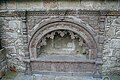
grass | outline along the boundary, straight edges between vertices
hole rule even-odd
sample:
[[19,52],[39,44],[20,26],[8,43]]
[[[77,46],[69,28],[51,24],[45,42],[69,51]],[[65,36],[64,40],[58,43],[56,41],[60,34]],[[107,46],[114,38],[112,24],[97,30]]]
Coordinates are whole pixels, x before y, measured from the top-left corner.
[[120,80],[120,76],[112,76],[112,80]]
[[4,77],[3,76],[3,80],[12,80],[17,76],[17,72],[15,72],[7,71]]

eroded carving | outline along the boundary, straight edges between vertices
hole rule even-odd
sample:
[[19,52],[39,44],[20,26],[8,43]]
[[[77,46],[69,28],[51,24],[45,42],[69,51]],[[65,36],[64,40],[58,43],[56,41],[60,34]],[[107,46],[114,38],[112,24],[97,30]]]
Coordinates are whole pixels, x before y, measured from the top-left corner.
[[[89,55],[88,50],[89,50],[88,46],[84,40],[78,35],[71,31],[65,30],[56,30],[58,31],[54,31],[47,34],[40,40],[37,46],[37,53],[38,57],[41,56],[57,55],[68,55],[68,56],[68,57],[72,57],[73,56],[69,56],[70,55],[75,55],[74,58],[74,59],[78,56],[79,58],[84,59],[88,58],[88,53]],[[52,35],[52,39],[51,37]],[[48,58],[50,58],[49,56]]]

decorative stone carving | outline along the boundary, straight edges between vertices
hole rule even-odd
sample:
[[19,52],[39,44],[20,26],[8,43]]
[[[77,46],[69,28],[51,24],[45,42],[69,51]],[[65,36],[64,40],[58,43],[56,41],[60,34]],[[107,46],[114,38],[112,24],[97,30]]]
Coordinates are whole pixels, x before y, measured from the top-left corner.
[[[27,32],[25,24],[23,24],[23,36],[16,36],[16,35],[10,38],[16,37],[14,38],[20,37],[24,37],[25,35],[24,42],[24,43],[26,47],[23,46],[25,50],[25,53],[30,54],[26,51],[28,51],[28,43],[31,42],[30,44],[31,54],[30,56],[34,57],[36,59],[35,54],[36,49],[35,42],[36,44],[39,40],[43,40],[42,41],[43,45],[47,45],[45,41],[46,40],[42,38],[47,34],[48,37],[46,38],[54,39],[54,33],[48,34],[50,32],[54,30],[63,29],[71,30],[74,34],[71,33],[71,35],[73,39],[77,38],[82,35],[82,36],[86,41],[88,45],[89,43],[89,56],[91,56],[90,58],[96,59],[96,56],[93,55],[96,54],[97,56],[97,52],[101,57],[103,52],[102,48],[107,45],[108,46],[107,49],[105,49],[107,52],[108,53],[106,58],[109,58],[113,52],[112,50],[119,50],[119,45],[118,44],[120,43],[119,38],[119,33],[120,35],[119,28],[119,16],[113,16],[114,15],[120,15],[120,12],[118,11],[97,11],[73,10],[50,10],[46,11],[42,10],[44,11],[26,11],[28,12],[27,17],[28,17],[28,21],[27,26],[29,30],[30,39],[28,42],[26,37],[28,36],[26,32]],[[11,23],[13,17],[7,17],[8,16],[15,16],[15,20],[16,18],[16,16],[22,18],[22,16],[25,16],[25,11],[11,11],[10,13],[4,12],[0,12],[0,16],[2,16],[6,17],[5,23],[4,30],[7,34],[11,33],[15,33],[13,32],[20,34],[21,30],[14,29],[14,27],[18,27],[16,25],[16,20],[12,25]],[[5,46],[12,46],[17,45],[15,49],[12,47],[13,48],[8,48],[6,49],[10,52],[8,53],[19,53],[19,51],[16,51],[18,47],[18,45],[13,43],[17,41],[18,40],[9,39],[5,39],[10,37],[3,37],[1,38],[5,38],[3,43],[7,45]],[[88,23],[93,26],[91,27],[96,27],[95,29],[96,31],[94,35],[94,29],[89,26],[88,26],[87,22]],[[10,21],[6,19],[8,18],[11,20],[9,23],[9,27],[12,29],[8,29],[7,22]],[[80,41],[79,44],[81,47],[84,43],[84,41],[78,40]],[[60,33],[63,38],[66,33],[62,32],[64,33]],[[106,34],[104,31],[105,27],[104,24],[106,24]],[[95,44],[101,45],[103,46],[98,46],[94,47]],[[107,39],[104,42],[104,36],[107,35],[105,38]],[[98,58],[100,59],[97,59],[100,63],[101,59],[102,58]],[[76,16],[81,19],[75,19]],[[43,35],[41,36],[33,37],[37,35]],[[54,24],[52,23],[57,22],[58,21],[59,23]],[[55,16],[58,16],[59,14],[59,19],[56,17]],[[54,21],[52,17],[50,16],[54,16]],[[106,18],[108,22],[104,23],[106,20]],[[76,24],[80,27],[75,27],[77,26],[74,24]],[[5,36],[5,34],[2,34],[2,36]],[[67,45],[70,47],[71,45],[72,44]],[[97,51],[97,47],[99,52],[99,54]],[[116,54],[118,53],[118,55],[120,51],[118,51]],[[70,16],[73,16],[73,18],[69,17]],[[99,20],[98,21],[98,17],[100,17]],[[84,25],[82,22],[83,19]],[[69,22],[70,23],[65,23],[65,22]],[[11,34],[9,35],[13,35],[15,34]],[[69,20],[68,21],[68,16],[69,18]],[[66,16],[63,15],[66,14]],[[112,16],[108,16],[111,15],[113,15]],[[37,25],[37,26],[34,25],[38,24]],[[62,23],[59,22],[64,22]],[[36,32],[38,31],[39,33]],[[22,38],[21,41],[22,43]],[[39,66],[42,64],[38,65]],[[103,16],[101,17],[99,16]],[[99,25],[97,25],[98,23]],[[98,26],[100,25],[100,27]],[[66,25],[66,29],[65,27]],[[38,40],[36,39],[40,39]],[[94,44],[94,40],[95,42]],[[81,67],[80,65],[79,67]],[[18,22],[19,24],[19,21]],[[21,29],[21,26],[20,27]],[[49,27],[51,28],[48,28]],[[62,27],[64,28],[61,28]],[[56,29],[53,29],[54,28]],[[46,32],[48,33],[45,33]],[[89,38],[86,38],[87,37]],[[96,39],[97,38],[99,39]],[[21,51],[21,48],[20,49]],[[110,62],[109,63],[110,65]],[[37,68],[36,69],[37,71]]]
[[[72,57],[71,55],[75,56],[74,57],[75,59],[77,55],[80,59],[81,56],[81,59],[88,59],[86,58],[93,59],[93,58],[89,58],[89,57],[88,54],[89,56],[88,50],[88,46],[84,40],[79,36],[73,32],[72,31],[64,30],[56,30],[58,31],[53,31],[45,35],[40,41],[37,46],[37,54],[38,56],[36,57],[40,57],[42,59],[40,56],[46,56],[46,57],[50,55],[68,55],[69,58],[69,54],[71,58]],[[52,34],[53,34],[52,36],[55,37],[51,39],[51,33]],[[71,37],[72,36],[74,37]],[[55,56],[54,57],[55,59]]]
[[105,38],[102,34],[101,37],[100,35],[98,39],[100,44],[103,44],[105,40]]
[[71,39],[73,39],[78,38],[79,40],[79,45],[82,46],[83,44],[83,40],[80,38],[82,37],[80,37],[76,34],[71,31],[63,30],[57,30],[59,31],[54,31],[50,33],[49,33],[43,38],[42,39],[40,43],[41,46],[46,45],[47,45],[46,40],[46,38],[49,38],[54,39],[55,34],[57,33],[62,37],[66,34],[68,33],[71,37]]
[[[78,33],[78,30],[80,30],[80,34],[79,32],[80,36],[82,36],[87,43],[89,47],[90,47],[91,44],[91,47],[95,46],[94,47],[96,46],[94,44],[93,46],[94,42],[93,44],[94,41],[91,42],[92,38],[91,40],[90,38],[91,34],[90,36],[89,33],[88,33],[83,29],[79,29],[80,28],[82,27],[78,27],[75,25],[72,27],[73,24],[69,23],[67,24],[63,22],[58,23],[60,24],[56,24],[56,23],[49,26],[49,29],[46,25],[43,29],[40,29],[43,31],[38,31],[41,33],[36,33],[40,35],[37,39],[37,37],[35,38],[34,36],[35,40],[33,40],[38,42],[34,42],[34,43],[33,47],[37,45],[39,40],[42,36],[43,35],[44,37],[43,32],[44,34],[52,31],[54,30],[61,29],[65,30],[63,29],[68,30],[70,30],[76,33]],[[64,27],[61,27],[61,24],[63,26],[64,24]],[[87,39],[88,37],[89,39]],[[68,25],[69,25],[69,26],[68,27]],[[85,33],[87,34],[84,34]],[[86,35],[87,35],[87,36],[86,37]],[[78,29],[77,29],[77,28],[78,28]],[[89,43],[89,44],[88,44],[88,43]]]
[[108,30],[107,32],[106,30],[106,36],[107,34],[108,38],[113,38],[115,35],[115,30],[116,28],[111,26]]
[[69,32],[70,36],[71,34],[71,39],[75,39],[74,33],[73,32]]
[[65,32],[61,31],[57,31],[58,35],[59,33],[62,38],[65,34]]
[[[36,63],[35,59],[36,61],[37,59],[39,63],[41,61],[40,59],[45,62],[44,69],[45,67],[46,69],[44,70],[51,70],[46,67],[45,66],[46,65],[47,67],[47,62],[45,61],[49,60],[47,61],[52,61],[48,59],[53,59],[52,57],[49,57],[45,58],[41,55],[43,57],[37,57],[37,52],[40,52],[38,51],[42,50],[43,44],[40,48],[39,46],[40,50],[37,51],[36,47],[37,47],[37,45],[41,43],[41,42],[46,44],[46,40],[44,39],[48,39],[52,41],[55,39],[55,35],[58,34],[61,38],[65,38],[63,37],[66,36],[66,34],[69,34],[71,39],[73,40],[78,39],[79,43],[77,44],[82,47],[82,46],[86,46],[87,44],[87,47],[82,51],[84,52],[86,50],[90,50],[91,48],[91,51],[86,52],[87,57],[88,55],[89,62],[88,60],[89,66],[89,67],[85,65],[87,65],[86,61],[82,63],[84,64],[78,65],[78,63],[77,63],[73,65],[71,65],[70,70],[72,70],[74,72],[81,71],[86,72],[86,70],[91,71],[89,72],[94,72],[95,69],[91,69],[96,65],[94,63],[92,66],[91,59],[95,60],[96,59],[95,54],[97,54],[97,43],[96,45],[97,41],[95,37],[96,35],[96,34],[93,28],[91,27],[86,23],[80,19],[79,19],[72,17],[64,17],[64,19],[61,19],[61,17],[53,17],[49,18],[43,21],[38,25],[37,26],[37,27],[32,34],[32,37],[29,43],[30,43],[29,48],[30,53],[31,57],[30,58],[35,60],[33,60],[34,62],[32,63]],[[67,64],[61,63],[63,64],[59,63],[60,59],[59,61],[60,55],[59,58],[56,57],[56,59],[54,57],[53,63],[50,63],[50,65],[54,65],[55,66],[51,66],[54,71],[62,71],[64,72],[69,71],[68,67],[67,67],[71,62],[69,59]],[[55,67],[56,64],[60,65],[60,64],[64,66],[63,67],[58,69],[56,65]],[[69,45],[66,46],[69,46],[70,49],[72,44],[71,42]],[[36,68],[35,69],[33,65],[32,64],[32,68],[36,70],[37,68],[38,70],[38,67]],[[70,58],[71,59],[70,57],[67,57],[65,58],[64,59]],[[52,47],[48,42],[47,44]],[[80,57],[78,60],[79,63],[80,59]],[[39,68],[40,70],[44,68],[42,68]],[[77,52],[76,55],[79,55]],[[59,62],[54,62],[57,61]],[[83,42],[82,40],[83,38]],[[44,45],[46,46],[48,45]],[[58,52],[60,52],[59,50]],[[63,58],[63,56],[61,57]],[[55,60],[57,59],[59,60]],[[74,61],[73,59],[72,61]]]
[[[51,16],[55,16],[56,15],[57,16],[64,12],[65,14],[65,11],[67,16],[80,15],[94,15],[92,16],[96,15],[100,16],[98,15],[105,16],[113,16],[114,15],[119,16],[120,15],[120,11],[94,11],[80,10],[72,10],[68,9],[66,10],[49,10],[49,14],[48,11],[44,10],[38,11],[30,10],[32,11],[26,11],[28,12],[28,16],[47,16],[45,15]],[[19,11],[21,10],[17,11],[8,11],[8,12],[3,10],[3,11],[0,12],[0,16],[5,17],[9,16],[7,17],[14,16],[21,16],[19,17],[24,16],[25,16],[25,11],[23,10]]]
[[40,45],[43,46],[43,45],[47,45],[46,40],[46,38],[43,38],[41,41]]
[[100,16],[99,20],[100,18],[99,22],[100,20],[100,26],[99,30],[104,32],[105,30],[105,23],[104,25],[106,17],[107,16]]

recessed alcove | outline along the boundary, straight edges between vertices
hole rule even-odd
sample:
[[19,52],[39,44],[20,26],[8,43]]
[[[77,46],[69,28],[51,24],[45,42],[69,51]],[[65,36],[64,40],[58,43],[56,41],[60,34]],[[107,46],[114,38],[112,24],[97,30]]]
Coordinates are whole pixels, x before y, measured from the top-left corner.
[[64,30],[56,30],[58,31],[53,31],[44,36],[40,41],[37,46],[37,58],[39,58],[39,60],[52,61],[76,61],[76,60],[78,61],[85,60],[89,59],[90,55],[89,57],[89,50],[88,46],[84,40],[81,36],[79,36],[73,32],[72,31]]
[[66,19],[62,20],[57,17],[52,17],[54,18],[47,19],[42,22],[43,23],[37,24],[35,30],[31,33],[32,35],[29,44],[30,59],[31,69],[33,73],[42,73],[40,74],[49,73],[54,73],[52,74],[58,73],[56,74],[63,73],[67,74],[71,73],[71,75],[78,73],[79,74],[86,74],[86,76],[89,72],[91,76],[96,69],[96,64],[95,64],[97,56],[97,46],[95,37],[96,35],[94,29],[84,22],[79,19],[78,19],[71,17],[66,17],[64,18]]

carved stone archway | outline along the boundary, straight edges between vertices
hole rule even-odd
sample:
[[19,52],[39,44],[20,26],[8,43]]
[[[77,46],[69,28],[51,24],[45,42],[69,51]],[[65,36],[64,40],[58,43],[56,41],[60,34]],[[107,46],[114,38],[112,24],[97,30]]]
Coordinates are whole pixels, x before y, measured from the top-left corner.
[[[81,71],[83,73],[88,74],[86,73],[87,71],[91,73],[92,76],[96,69],[97,56],[98,51],[97,41],[96,37],[97,39],[97,34],[91,26],[90,26],[85,22],[80,19],[73,17],[51,17],[53,18],[46,19],[42,21],[38,24],[35,26],[34,30],[31,34],[31,35],[29,43],[30,62],[32,67],[32,71],[34,71],[38,70],[38,71],[44,68],[45,67],[44,71],[45,69],[46,71],[49,66],[49,69],[47,70],[50,70],[50,67],[53,65],[57,65],[55,66],[54,66],[57,72],[57,69],[58,69],[58,73],[59,72],[59,68],[56,67],[60,66],[58,65],[63,65],[67,71],[67,68],[66,67],[71,64],[74,67],[69,67],[73,69],[78,68],[72,72],[76,72]],[[89,54],[94,55],[92,54],[96,55],[96,57],[95,58],[91,60],[91,59],[83,61],[76,62],[76,61],[69,62],[65,63],[66,62],[59,62],[58,60],[58,63],[55,61],[52,62],[40,61],[37,56],[37,46],[44,36],[50,33],[51,32],[56,31],[59,30],[67,30],[72,32],[83,38],[87,45],[88,45],[89,49]],[[42,66],[39,65],[44,65],[44,67]],[[35,66],[38,65],[39,67]],[[78,66],[81,65],[81,67]],[[61,68],[63,67],[59,67]]]
[[71,31],[65,30],[55,30],[57,31],[53,31],[44,36],[39,42],[37,46],[37,58],[41,59],[39,60],[44,60],[44,62],[46,58],[49,61],[57,60],[56,61],[62,60],[61,61],[64,59],[61,58],[65,57],[64,60],[64,61],[69,61],[78,59],[79,61],[84,60],[91,59],[95,59],[96,54],[93,55],[89,54],[89,50],[88,46],[84,40],[83,39],[83,38]]
[[52,18],[45,20],[41,23],[39,25],[34,31],[35,32],[30,34],[32,34],[32,38],[31,38],[29,46],[30,58],[34,58],[35,59],[37,55],[36,54],[36,47],[38,43],[42,38],[42,37],[52,31],[59,30],[68,30],[73,32],[77,34],[83,38],[86,42],[89,47],[90,51],[93,52],[95,53],[93,54],[97,54],[97,44],[95,39],[96,35],[96,34],[93,28],[88,25],[88,24],[84,22],[79,19],[78,19],[71,17],[66,17],[61,19],[61,18],[54,17],[56,18]]

